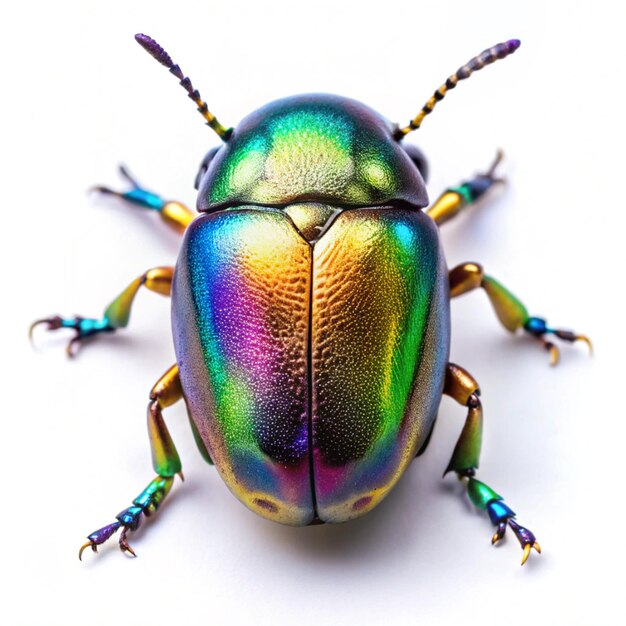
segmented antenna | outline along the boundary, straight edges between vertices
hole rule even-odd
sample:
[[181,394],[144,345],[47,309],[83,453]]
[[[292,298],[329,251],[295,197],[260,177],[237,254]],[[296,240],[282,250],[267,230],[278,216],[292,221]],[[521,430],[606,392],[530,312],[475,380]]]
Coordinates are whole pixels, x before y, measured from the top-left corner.
[[431,113],[437,103],[443,99],[448,91],[456,87],[457,83],[462,80],[469,78],[473,73],[498,60],[503,59],[517,50],[521,43],[518,39],[513,39],[506,42],[498,44],[490,48],[485,50],[478,55],[474,57],[447,79],[445,83],[436,90],[433,95],[426,103],[416,117],[410,121],[409,125],[403,128],[398,128],[394,134],[395,139],[399,140],[409,133],[419,128],[424,118]]
[[208,109],[207,104],[202,100],[199,91],[194,89],[190,79],[184,75],[179,65],[175,64],[170,56],[157,42],[147,35],[143,34],[136,34],[135,39],[151,56],[164,66],[168,68],[171,73],[179,79],[179,83],[187,92],[188,96],[197,106],[200,113],[204,118],[208,126],[218,134],[223,141],[227,141],[232,133],[233,129],[224,127]]

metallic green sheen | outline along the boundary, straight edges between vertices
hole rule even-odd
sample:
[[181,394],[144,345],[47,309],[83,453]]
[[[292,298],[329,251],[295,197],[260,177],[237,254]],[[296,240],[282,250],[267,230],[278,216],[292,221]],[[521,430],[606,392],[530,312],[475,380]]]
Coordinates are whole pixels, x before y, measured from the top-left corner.
[[471,188],[466,184],[455,187],[452,187],[448,189],[449,192],[453,192],[459,194],[463,199],[466,204],[471,204],[474,198],[472,197]]
[[474,478],[470,478],[467,487],[469,498],[476,507],[480,509],[486,509],[488,503],[492,500],[502,500],[503,498],[487,485]]
[[400,144],[393,139],[393,125],[373,110],[357,101],[333,95],[311,94],[289,97],[269,104],[246,117],[235,129],[228,141],[218,150],[200,184],[197,207],[201,211],[212,211],[225,205],[248,204],[284,206],[292,202],[305,201],[327,202],[339,206],[371,206],[393,201],[404,201],[416,208],[425,207],[428,201],[424,182],[418,170]]
[[483,424],[482,407],[479,405],[470,408],[463,430],[456,445],[452,456],[444,475],[451,471],[462,471],[478,468],[482,441],[482,430]]
[[314,247],[311,335],[312,375],[313,476],[319,518],[327,522],[341,522],[364,515],[381,501],[396,483],[431,431],[440,401],[448,357],[449,321],[447,271],[441,252],[437,228],[423,212],[391,207],[374,207],[344,210]]
[[174,481],[174,477],[169,477],[157,476],[137,497],[133,502],[134,505],[141,507],[143,511],[153,512],[158,509],[161,503],[165,497],[170,491]]

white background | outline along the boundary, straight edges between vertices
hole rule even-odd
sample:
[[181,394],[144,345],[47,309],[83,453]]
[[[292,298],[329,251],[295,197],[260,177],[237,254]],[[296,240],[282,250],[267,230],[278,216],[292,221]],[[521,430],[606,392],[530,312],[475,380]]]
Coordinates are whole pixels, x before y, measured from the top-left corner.
[[[0,623],[9,625],[132,624],[305,625],[360,624],[624,624],[623,571],[624,329],[624,92],[623,11],[617,2],[323,2],[56,2],[6,4],[2,10],[1,224],[3,281],[2,328],[2,469]],[[63,354],[65,337],[39,337],[40,351],[31,351],[25,335],[30,320],[51,313],[97,315],[129,280],[151,266],[174,263],[180,240],[152,215],[84,193],[94,182],[119,186],[115,165],[123,160],[146,185],[167,196],[194,203],[193,179],[204,152],[217,142],[173,78],[134,43],[134,32],[147,32],[159,40],[188,74],[223,123],[230,125],[270,99],[305,91],[335,92],[362,100],[393,120],[406,123],[445,77],[483,48],[514,36],[523,41],[520,51],[461,84],[409,140],[422,146],[431,161],[430,197],[487,166],[499,145],[507,150],[502,169],[511,184],[495,198],[446,226],[443,237],[450,265],[476,259],[524,300],[531,311],[594,337],[597,356],[589,360],[583,346],[563,348],[561,366],[549,368],[546,354],[528,338],[509,336],[498,324],[483,293],[471,294],[453,303],[452,359],[468,368],[482,384],[486,418],[480,477],[498,489],[540,540],[545,553],[520,569],[521,550],[512,536],[497,549],[490,547],[491,527],[485,515],[472,510],[455,479],[440,480],[466,412],[445,398],[429,451],[414,464],[385,503],[363,519],[339,527],[284,528],[254,516],[238,503],[196,451],[182,405],[168,411],[168,422],[182,457],[187,481],[177,486],[158,516],[132,539],[139,558],[122,557],[114,543],[79,563],[76,552],[86,534],[110,521],[152,477],[144,413],[149,387],[174,360],[167,301],[153,294],[140,294],[128,330],[92,343],[71,363]]]

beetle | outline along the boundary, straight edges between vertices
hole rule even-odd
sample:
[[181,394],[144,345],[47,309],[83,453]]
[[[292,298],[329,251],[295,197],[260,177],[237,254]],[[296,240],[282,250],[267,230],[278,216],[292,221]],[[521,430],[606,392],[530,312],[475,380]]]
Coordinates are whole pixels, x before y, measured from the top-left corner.
[[502,540],[509,526],[523,549],[522,565],[539,545],[533,533],[518,523],[514,512],[497,492],[476,478],[481,446],[483,415],[478,382],[463,368],[449,362],[450,298],[483,288],[504,328],[512,332],[522,329],[547,348],[555,365],[560,354],[549,336],[592,344],[586,336],[548,326],[545,320],[530,315],[522,303],[476,263],[463,263],[448,272],[437,227],[485,195],[500,180],[496,174],[501,152],[488,171],[445,191],[429,208],[426,189],[427,161],[419,149],[402,142],[460,80],[515,51],[521,43],[514,39],[489,47],[450,76],[405,128],[391,123],[367,106],[349,98],[324,94],[306,94],[277,100],[248,115],[236,128],[227,128],[217,120],[185,74],[157,42],[140,33],[136,41],[175,76],[223,144],[207,152],[196,178],[198,217],[183,204],[146,190],[122,167],[121,172],[132,187],[126,193],[99,186],[97,190],[158,213],[164,221],[185,235],[176,267],[155,267],[135,279],[108,307],[101,318],[51,316],[35,321],[29,333],[41,324],[49,330],[70,329],[75,333],[66,350],[71,357],[83,339],[127,327],[133,300],[141,288],[172,297],[172,331],[177,361],[152,387],[148,408],[148,427],[155,478],[113,522],[91,533],[79,552],[96,549],[118,531],[120,550],[135,556],[126,536],[159,508],[183,467],[162,415],[165,408],[184,398],[197,445],[236,497],[257,514],[279,523],[297,526],[348,521],[366,514],[382,501],[430,439],[442,394],[467,407],[467,418],[444,475],[453,471],[465,484],[473,505],[486,511],[495,528],[492,543]]

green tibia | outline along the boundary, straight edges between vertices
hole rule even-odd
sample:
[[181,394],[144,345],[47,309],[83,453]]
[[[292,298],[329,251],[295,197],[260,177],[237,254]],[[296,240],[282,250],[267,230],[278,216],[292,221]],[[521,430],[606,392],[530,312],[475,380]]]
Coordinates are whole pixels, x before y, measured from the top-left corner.
[[133,301],[144,282],[144,277],[140,276],[132,281],[129,285],[106,309],[103,318],[109,322],[112,327],[117,328],[123,328],[128,325]]
[[486,291],[498,318],[505,328],[510,331],[514,332],[523,326],[529,316],[527,309],[519,300],[500,283],[490,276],[485,275],[482,280],[482,287]]
[[480,509],[486,509],[489,502],[493,500],[502,500],[502,497],[486,484],[470,476],[467,487],[468,495],[473,504]]
[[150,441],[152,457],[152,463],[155,471],[161,476],[166,477],[170,477],[180,473],[182,469],[180,458],[164,421],[158,401],[154,401],[149,405],[148,412],[148,429]]
[[480,403],[475,396],[477,402],[476,406],[470,406],[466,421],[462,432],[456,445],[450,461],[444,475],[451,471],[461,472],[478,467],[482,440],[482,428],[483,422],[482,409]]

